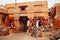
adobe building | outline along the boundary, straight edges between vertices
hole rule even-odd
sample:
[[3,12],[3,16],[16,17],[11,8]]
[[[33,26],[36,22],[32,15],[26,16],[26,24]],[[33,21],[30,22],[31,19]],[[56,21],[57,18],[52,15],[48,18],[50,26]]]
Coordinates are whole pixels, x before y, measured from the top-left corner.
[[[15,18],[17,15],[22,16],[34,17],[34,15],[37,16],[43,16],[47,18],[48,14],[48,3],[45,1],[40,2],[42,1],[38,2],[32,2],[20,3],[10,4],[6,4],[6,8],[8,9],[8,13],[10,14],[14,14]],[[15,16],[15,14],[16,14],[16,15]],[[40,15],[37,15],[38,14]]]
[[[24,24],[18,22],[23,21],[25,22],[28,23],[26,22],[28,19],[32,19],[36,16],[37,17],[43,16],[46,20],[47,19],[49,18],[48,13],[48,2],[46,1],[39,1],[37,2],[28,2],[20,3],[16,3],[6,4],[5,6],[8,10],[8,12],[9,16],[15,20],[14,23],[15,25],[16,23],[15,27],[16,25],[18,29],[22,29]],[[20,20],[19,21],[19,19],[20,19]],[[25,26],[25,28],[26,28],[26,27]],[[25,20],[25,21],[24,21],[24,20]]]
[[60,28],[60,3],[58,3],[54,4],[54,5],[50,10],[50,15],[53,19],[54,16],[54,27],[56,28]]
[[0,6],[0,26],[4,26],[5,24],[5,18],[9,15],[7,13],[7,9],[1,5]]
[[50,10],[52,15],[54,16],[55,14],[55,18],[60,18],[60,3],[58,3],[54,4],[54,5]]

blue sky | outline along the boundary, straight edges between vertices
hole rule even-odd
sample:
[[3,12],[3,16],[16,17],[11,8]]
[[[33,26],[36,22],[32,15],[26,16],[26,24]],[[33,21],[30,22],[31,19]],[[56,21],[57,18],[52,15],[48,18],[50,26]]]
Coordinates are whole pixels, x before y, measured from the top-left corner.
[[[60,0],[48,0],[48,8],[50,8],[56,3],[60,3]],[[15,0],[0,0],[0,6],[1,4],[4,5],[10,3],[15,3]],[[42,1],[40,0],[17,0],[17,2],[29,2],[32,1],[30,2],[35,1]]]

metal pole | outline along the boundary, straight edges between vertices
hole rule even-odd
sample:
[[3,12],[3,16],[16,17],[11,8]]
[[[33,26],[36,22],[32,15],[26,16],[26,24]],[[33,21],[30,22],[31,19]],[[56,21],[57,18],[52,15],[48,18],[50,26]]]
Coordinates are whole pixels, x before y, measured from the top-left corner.
[[15,1],[15,8],[17,4],[17,2],[16,1],[18,0],[16,0]]
[[15,4],[16,2],[18,0],[15,0]]

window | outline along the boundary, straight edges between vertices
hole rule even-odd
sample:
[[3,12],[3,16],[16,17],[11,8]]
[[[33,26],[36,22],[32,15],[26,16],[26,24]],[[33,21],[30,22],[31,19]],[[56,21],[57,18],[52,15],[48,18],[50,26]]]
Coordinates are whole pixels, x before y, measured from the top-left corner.
[[23,11],[27,9],[24,7],[20,9],[23,10]]
[[41,12],[33,12],[36,13],[43,13]]
[[25,11],[27,6],[19,6],[19,9],[20,7],[22,11]]
[[37,5],[33,5],[36,7],[37,6],[42,6],[42,4],[40,5],[41,4]]

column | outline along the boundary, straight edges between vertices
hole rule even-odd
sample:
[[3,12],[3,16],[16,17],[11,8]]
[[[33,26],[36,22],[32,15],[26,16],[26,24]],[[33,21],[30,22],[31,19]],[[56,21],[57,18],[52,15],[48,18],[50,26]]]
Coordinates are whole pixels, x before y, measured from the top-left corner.
[[19,32],[20,31],[19,22],[19,18],[15,18],[14,21],[14,23],[16,27],[16,32]]

